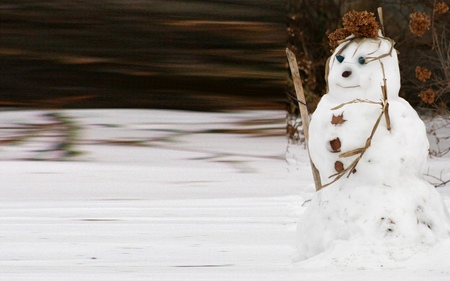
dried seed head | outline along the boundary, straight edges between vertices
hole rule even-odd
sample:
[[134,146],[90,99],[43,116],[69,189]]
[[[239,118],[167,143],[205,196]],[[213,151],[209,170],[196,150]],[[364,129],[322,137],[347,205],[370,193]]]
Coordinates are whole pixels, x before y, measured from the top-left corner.
[[445,14],[449,9],[448,5],[443,2],[439,2],[441,3],[437,3],[434,8],[434,12],[438,13],[439,14]]
[[424,103],[430,104],[434,103],[436,96],[436,94],[434,90],[430,89],[425,89],[423,90],[422,90],[418,96],[419,96]]
[[378,38],[378,31],[380,28],[378,23],[373,13],[365,11],[357,12],[359,11],[352,11],[345,14],[342,19],[343,23],[343,28],[340,28],[333,32],[328,35],[329,41],[330,46],[333,48],[337,47],[340,43],[344,39],[352,34],[356,37],[361,38],[367,37],[368,38]]
[[424,82],[425,82],[429,79],[430,79],[432,72],[425,67],[417,66],[415,70],[416,77],[419,81]]
[[347,37],[351,35],[351,32],[344,28],[340,28],[335,31],[331,33],[328,35],[330,48],[331,47],[334,48],[338,46],[341,43],[339,42],[343,40]]
[[411,32],[416,35],[420,37],[423,36],[426,31],[430,29],[431,21],[427,14],[420,12],[410,13],[410,20],[409,27]]
[[370,13],[366,11],[359,12],[355,11],[352,11],[345,14],[342,19],[344,28],[348,30],[349,32],[357,37],[361,37],[376,38],[378,37],[378,31],[380,28],[373,13]]

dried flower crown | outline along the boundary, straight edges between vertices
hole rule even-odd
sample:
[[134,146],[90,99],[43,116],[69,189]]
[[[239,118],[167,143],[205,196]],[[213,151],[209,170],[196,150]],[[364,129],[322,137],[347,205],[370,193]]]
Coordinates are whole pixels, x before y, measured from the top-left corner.
[[342,19],[343,28],[340,28],[328,35],[329,41],[330,46],[333,48],[337,47],[344,39],[353,34],[357,38],[378,38],[378,32],[380,28],[379,24],[376,20],[374,13],[369,12],[365,11],[357,12],[359,11],[350,11],[345,14]]

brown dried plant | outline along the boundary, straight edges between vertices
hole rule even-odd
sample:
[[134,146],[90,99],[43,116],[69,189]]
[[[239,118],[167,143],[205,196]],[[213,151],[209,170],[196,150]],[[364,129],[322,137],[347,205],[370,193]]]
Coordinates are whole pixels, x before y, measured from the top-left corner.
[[374,13],[370,13],[366,11],[359,12],[355,11],[352,11],[345,14],[342,19],[343,21],[343,27],[349,31],[349,32],[357,37],[378,38],[378,31],[380,28],[378,23],[376,20]]
[[419,81],[423,82],[427,82],[426,81],[431,78],[432,72],[425,67],[419,66],[417,66],[415,70],[416,77]]
[[429,89],[423,89],[419,94],[419,96],[424,103],[429,104],[433,104],[435,101],[436,97],[436,93],[433,89],[427,88]]
[[340,28],[333,32],[328,35],[329,43],[332,48],[336,47],[347,37],[352,34],[356,37],[361,38],[377,38],[380,27],[375,17],[374,13],[370,13],[366,11],[352,11],[345,14],[342,19],[343,28]]
[[[430,16],[423,12],[415,12],[410,14],[411,19],[409,24],[410,30],[416,36],[425,38],[417,38],[416,42],[422,51],[425,66],[417,66],[415,70],[415,77],[424,84],[415,84],[420,89],[418,96],[423,105],[429,108],[433,108],[439,114],[446,112],[448,113],[447,107],[448,99],[447,95],[450,91],[450,47],[448,33],[448,15],[443,16],[449,11],[448,5],[443,2],[435,3],[429,10]],[[427,30],[431,31],[426,35]],[[425,50],[429,47],[429,51]],[[433,68],[433,71],[428,70]]]
[[332,33],[331,33],[328,35],[330,48],[331,47],[334,48],[338,46],[342,40],[351,35],[351,32],[349,31],[345,28],[340,28],[338,29]]
[[410,20],[409,27],[411,32],[416,35],[420,37],[424,35],[426,31],[430,29],[431,21],[429,17],[426,13],[419,12],[415,12],[410,14]]
[[436,13],[440,14],[444,14],[449,11],[449,9],[448,5],[443,2],[438,2],[440,3],[436,3],[435,7],[434,5],[434,10],[432,10]]

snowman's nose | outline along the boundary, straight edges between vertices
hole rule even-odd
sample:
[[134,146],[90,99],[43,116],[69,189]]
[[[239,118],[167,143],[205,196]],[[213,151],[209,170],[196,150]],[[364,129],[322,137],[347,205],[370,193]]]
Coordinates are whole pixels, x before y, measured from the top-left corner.
[[345,71],[342,73],[342,77],[347,78],[348,77],[353,73],[350,71]]

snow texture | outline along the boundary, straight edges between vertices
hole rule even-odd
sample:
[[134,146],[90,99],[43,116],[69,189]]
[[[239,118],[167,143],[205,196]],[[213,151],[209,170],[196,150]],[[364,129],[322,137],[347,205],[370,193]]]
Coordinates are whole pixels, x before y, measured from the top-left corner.
[[[333,263],[337,261],[362,266],[395,266],[398,261],[407,260],[418,251],[425,250],[441,243],[447,243],[450,236],[450,215],[439,193],[422,177],[426,170],[429,145],[424,124],[415,111],[405,100],[399,97],[400,78],[397,55],[389,39],[359,39],[342,43],[330,58],[328,82],[329,91],[322,99],[312,117],[310,128],[310,154],[313,162],[320,172],[322,184],[333,183],[316,194],[298,224],[298,259],[303,260],[319,255],[322,262]],[[346,157],[339,154],[364,147],[382,111],[382,87],[386,82],[387,88],[391,130],[388,129],[386,120],[383,116],[367,149],[355,168],[334,183],[332,176],[348,167],[360,154]]]
[[[434,246],[406,248],[409,259],[399,260],[390,267],[382,267],[387,258],[382,250],[390,245],[380,242],[380,249],[364,248],[373,252],[367,263],[362,255],[352,256],[349,247],[359,247],[358,242],[336,243],[331,254],[338,258],[331,264],[320,255],[297,264],[292,259],[296,249],[297,221],[307,208],[307,201],[315,195],[307,152],[302,145],[289,145],[286,164],[285,111],[265,111],[210,113],[157,110],[71,110],[56,112],[70,119],[81,129],[74,141],[75,148],[83,154],[60,161],[31,161],[23,159],[49,159],[55,140],[54,127],[48,134],[43,131],[19,143],[2,143],[0,157],[1,178],[0,199],[0,280],[16,281],[129,280],[141,281],[214,280],[290,280],[295,281],[330,280],[340,281],[357,280],[414,280],[433,281],[450,279],[450,243],[444,241]],[[28,129],[51,122],[46,111],[10,111],[0,111],[1,140],[26,134]],[[427,165],[429,180],[450,179],[449,158],[432,158]],[[437,189],[443,196],[448,207],[450,203],[450,189],[448,185]],[[380,260],[376,267],[371,261]]]

